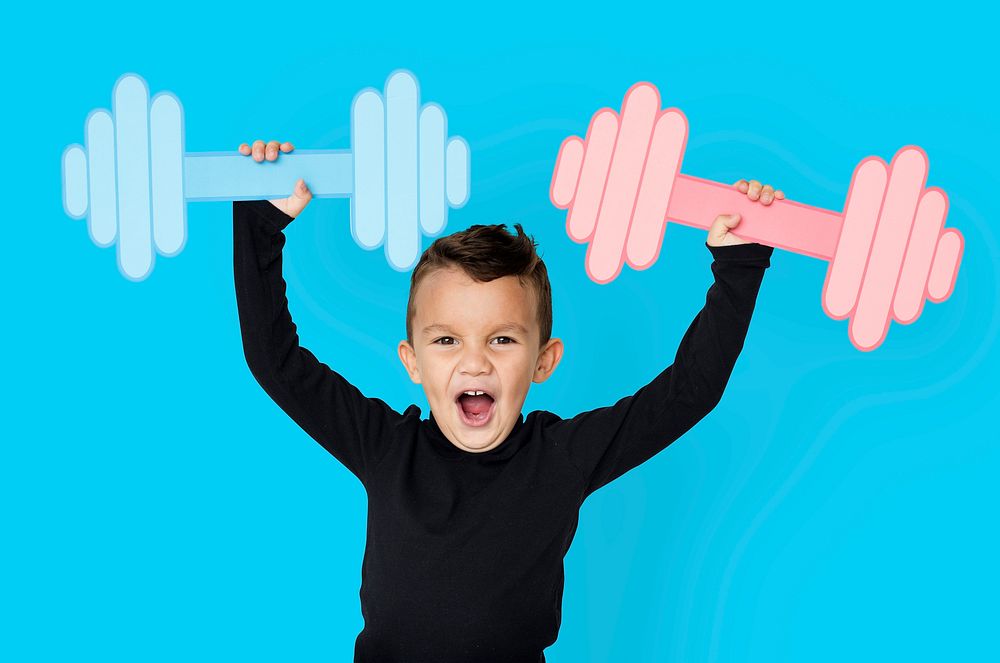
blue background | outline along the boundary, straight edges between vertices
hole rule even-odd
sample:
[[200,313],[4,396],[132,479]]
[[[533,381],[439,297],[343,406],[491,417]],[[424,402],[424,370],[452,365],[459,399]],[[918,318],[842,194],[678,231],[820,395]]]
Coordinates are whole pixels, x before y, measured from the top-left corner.
[[[904,144],[920,144],[930,157],[929,181],[950,195],[949,224],[965,234],[966,248],[955,292],[908,327],[894,323],[882,348],[865,354],[850,345],[845,322],[828,319],[819,304],[826,263],[777,250],[763,284],[747,342],[721,405],[679,442],[589,498],[568,556],[562,629],[548,661],[685,661],[998,660],[998,569],[998,308],[997,163],[995,15],[973,12],[971,2],[932,6],[841,3],[809,9],[793,4],[544,7],[543,3],[345,9],[334,3],[261,5],[175,2],[146,8],[24,5],[9,10],[3,44],[5,206],[2,419],[0,465],[0,658],[10,661],[349,660],[362,623],[358,598],[367,502],[362,485],[274,405],[253,379],[243,358],[232,280],[231,204],[190,203],[187,248],[176,258],[159,257],[149,280],[133,284],[118,274],[113,248],[99,250],[61,208],[60,156],[66,144],[82,141],[86,113],[110,105],[114,80],[129,70],[143,75],[153,92],[172,90],[184,104],[187,151],[228,150],[255,138],[290,140],[303,149],[348,147],[350,99],[401,66],[418,75],[423,101],[438,101],[472,149],[472,193],[468,206],[450,216],[448,233],[476,223],[521,222],[539,243],[552,278],[556,335],[566,343],[565,359],[551,381],[533,387],[524,408],[573,415],[631,394],[669,364],[711,281],[704,231],[671,225],[659,263],[598,287],[582,269],[586,248],[567,239],[564,214],[547,201],[551,172],[561,139],[582,132],[599,106],[617,107],[631,83],[648,79],[691,123],[683,172],[730,183],[743,176],[779,185],[792,200],[842,210],[853,167],[869,154],[888,159]],[[381,251],[365,252],[351,243],[347,200],[316,200],[288,230],[285,263],[289,301],[303,344],[365,391],[399,409],[427,402],[395,356],[404,321],[409,275],[390,270]]]

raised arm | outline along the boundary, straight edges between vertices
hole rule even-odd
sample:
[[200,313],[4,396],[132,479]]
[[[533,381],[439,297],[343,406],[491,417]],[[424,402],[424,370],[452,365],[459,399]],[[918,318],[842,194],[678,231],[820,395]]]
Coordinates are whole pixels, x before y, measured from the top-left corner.
[[688,431],[719,403],[744,343],[764,272],[774,248],[754,243],[726,246],[711,246],[706,243],[714,258],[711,267],[715,280],[707,292],[706,302],[682,338],[674,362],[634,394],[621,399],[613,405],[584,412],[572,418],[556,421],[547,429],[559,445],[564,447],[572,464],[580,471],[586,482],[583,498],[654,456]]
[[286,285],[282,275],[282,251],[286,239],[283,230],[294,219],[266,200],[237,202],[233,203],[234,277],[244,353],[251,373],[268,395],[306,432],[344,465],[367,486],[368,476],[387,449],[391,428],[402,416],[381,400],[364,396],[357,388],[299,344],[299,338],[288,308]]

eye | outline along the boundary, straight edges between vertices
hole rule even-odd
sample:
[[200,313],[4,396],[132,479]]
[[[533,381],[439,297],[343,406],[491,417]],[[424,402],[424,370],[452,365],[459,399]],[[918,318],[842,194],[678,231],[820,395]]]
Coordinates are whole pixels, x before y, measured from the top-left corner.
[[511,342],[509,343],[500,343],[503,344],[509,344],[517,342],[513,339],[509,337],[503,336],[500,337],[497,337],[497,339],[506,339]]
[[445,344],[440,343],[440,341],[447,340],[455,340],[451,337],[442,337],[433,341],[434,344],[450,345],[452,343],[443,343]]

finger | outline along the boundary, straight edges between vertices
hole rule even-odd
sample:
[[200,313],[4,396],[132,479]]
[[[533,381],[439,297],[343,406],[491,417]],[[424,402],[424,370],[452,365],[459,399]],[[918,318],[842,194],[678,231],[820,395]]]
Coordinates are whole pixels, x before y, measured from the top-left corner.
[[296,183],[292,195],[285,199],[283,202],[286,214],[293,217],[297,217],[309,202],[312,197],[312,193],[301,177]]
[[750,181],[747,193],[749,199],[755,201],[759,199],[760,194],[762,186],[760,182],[756,180],[750,180]]
[[260,162],[264,160],[265,145],[264,141],[259,139],[253,142],[252,149],[252,156],[255,161]]
[[781,190],[777,190],[776,192],[775,190],[775,198],[780,200],[785,198],[785,194]]
[[770,185],[764,185],[761,191],[760,202],[765,205],[770,205],[774,198],[774,188]]
[[739,179],[734,185],[740,192],[745,193],[747,192],[749,185],[746,179]]
[[265,154],[267,160],[272,161],[276,160],[278,156],[279,146],[279,141],[273,140],[267,143]]
[[720,245],[724,242],[729,231],[740,223],[741,215],[737,213],[732,214],[721,214],[716,217],[710,226],[707,240],[710,245]]
[[290,152],[294,149],[294,146],[289,142],[283,142],[280,147],[281,151],[285,153]]
[[251,150],[250,146],[246,143],[241,143],[238,149],[241,154],[246,155],[251,155]]

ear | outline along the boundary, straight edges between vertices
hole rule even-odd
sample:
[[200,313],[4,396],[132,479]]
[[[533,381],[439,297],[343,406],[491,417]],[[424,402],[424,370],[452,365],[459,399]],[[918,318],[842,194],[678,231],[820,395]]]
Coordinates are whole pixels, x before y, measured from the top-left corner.
[[416,384],[421,384],[420,374],[416,359],[415,351],[412,347],[406,340],[401,340],[398,346],[398,355],[412,382]]
[[540,351],[532,381],[538,383],[544,382],[550,377],[561,360],[563,353],[563,344],[561,340],[557,338],[551,338],[543,349]]

